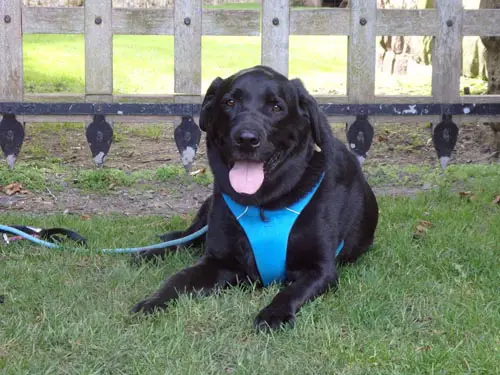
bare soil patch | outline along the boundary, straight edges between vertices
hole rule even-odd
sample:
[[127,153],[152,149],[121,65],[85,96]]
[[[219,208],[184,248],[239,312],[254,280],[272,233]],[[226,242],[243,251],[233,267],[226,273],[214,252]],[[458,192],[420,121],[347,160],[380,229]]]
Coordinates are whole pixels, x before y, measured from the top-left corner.
[[[60,189],[53,190],[46,188],[39,191],[9,196],[0,193],[0,208],[28,213],[61,213],[89,215],[118,213],[125,215],[158,215],[169,217],[176,215],[185,215],[195,210],[210,193],[210,186],[202,185],[191,179],[171,179],[167,181],[140,181],[129,188],[111,187],[102,191],[86,191],[76,187],[64,179],[65,171],[95,169],[85,138],[83,125],[28,125],[26,138],[20,159],[33,162],[51,160],[61,166],[64,171],[51,177],[60,184]],[[135,126],[116,124],[114,142],[104,168],[117,168],[127,172],[154,170],[166,165],[181,165],[179,156],[173,137],[173,124]],[[438,162],[435,153],[428,124],[377,124],[375,132],[375,139],[363,168],[369,169],[384,165],[396,168],[411,165],[437,166]],[[493,151],[490,146],[492,135],[490,127],[479,124],[463,124],[460,130],[459,138],[451,164],[497,162],[490,156]],[[385,183],[374,187],[377,194],[413,194],[420,189]],[[208,167],[203,138],[192,170]],[[345,141],[344,124],[333,124],[335,135]]]

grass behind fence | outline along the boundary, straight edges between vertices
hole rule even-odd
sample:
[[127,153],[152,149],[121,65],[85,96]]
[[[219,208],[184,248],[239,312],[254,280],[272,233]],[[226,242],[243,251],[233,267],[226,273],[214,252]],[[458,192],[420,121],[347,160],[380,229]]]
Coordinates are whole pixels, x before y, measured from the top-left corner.
[[[380,197],[380,221],[375,248],[354,265],[341,269],[340,289],[305,306],[298,315],[296,328],[266,336],[252,332],[251,320],[270,300],[278,289],[255,290],[250,287],[233,288],[217,296],[206,298],[183,298],[166,312],[147,320],[131,318],[127,312],[131,305],[156,288],[165,276],[192,263],[200,253],[195,249],[173,255],[159,265],[129,266],[127,256],[98,255],[92,251],[102,247],[146,245],[156,241],[155,235],[186,224],[186,219],[177,218],[169,223],[158,217],[94,217],[89,220],[75,216],[30,216],[1,212],[0,222],[73,228],[89,238],[91,250],[83,253],[47,249],[22,243],[0,248],[0,294],[4,295],[4,303],[0,304],[0,373],[5,374],[184,374],[368,374],[498,374],[500,307],[498,296],[500,281],[500,206],[491,204],[494,196],[499,193],[498,175],[471,166],[453,175],[464,179],[464,187],[476,195],[470,200],[449,189],[449,184],[413,197]],[[423,236],[414,240],[413,235],[420,219],[433,223]]]
[[[174,41],[172,36],[129,36],[119,35],[114,37],[113,45],[114,51],[113,70],[114,92],[118,94],[160,94],[173,93],[174,81]],[[24,35],[25,88],[27,92],[45,93],[60,92],[71,92],[84,93],[84,40],[82,35]],[[313,92],[320,92],[334,94],[346,94],[347,50],[346,37],[317,36],[313,37],[299,36],[291,36],[290,41],[290,76],[302,76]],[[202,41],[202,92],[206,90],[213,79],[218,76],[226,77],[241,69],[260,64],[261,37],[225,37],[203,36]]]

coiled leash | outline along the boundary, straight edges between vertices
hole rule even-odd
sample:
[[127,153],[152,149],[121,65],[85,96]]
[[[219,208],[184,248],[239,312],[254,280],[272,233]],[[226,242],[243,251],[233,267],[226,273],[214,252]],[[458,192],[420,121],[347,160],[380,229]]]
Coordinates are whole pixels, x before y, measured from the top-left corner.
[[[0,232],[5,243],[8,243],[22,239],[25,239],[37,244],[50,248],[62,248],[57,243],[61,242],[63,237],[83,246],[87,245],[86,239],[75,232],[62,228],[56,228],[46,229],[23,226],[9,226],[0,224]],[[208,224],[199,230],[187,236],[173,240],[167,241],[144,247],[128,248],[102,249],[98,252],[110,254],[116,253],[118,254],[129,253],[133,253],[146,250],[159,249],[167,247],[180,245],[184,243],[189,242],[199,237],[208,231]],[[77,251],[82,249],[75,248],[71,250]],[[15,236],[9,236],[10,233]]]

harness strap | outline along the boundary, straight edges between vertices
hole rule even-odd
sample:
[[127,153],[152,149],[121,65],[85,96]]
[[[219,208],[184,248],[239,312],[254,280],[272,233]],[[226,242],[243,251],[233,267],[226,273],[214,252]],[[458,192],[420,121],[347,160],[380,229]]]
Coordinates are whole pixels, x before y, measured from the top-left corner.
[[[297,218],[310,201],[316,192],[324,178],[324,172],[320,179],[310,192],[298,201],[291,205],[282,209],[274,210],[264,210],[264,214],[266,221],[262,220],[262,211],[259,207],[251,206],[244,206],[234,201],[227,195],[223,193],[222,195],[228,207],[244,231],[251,246],[255,261],[262,281],[265,286],[275,281],[283,281],[285,277],[286,260],[288,241],[291,230]],[[336,251],[336,255],[341,251],[344,243],[343,240]]]

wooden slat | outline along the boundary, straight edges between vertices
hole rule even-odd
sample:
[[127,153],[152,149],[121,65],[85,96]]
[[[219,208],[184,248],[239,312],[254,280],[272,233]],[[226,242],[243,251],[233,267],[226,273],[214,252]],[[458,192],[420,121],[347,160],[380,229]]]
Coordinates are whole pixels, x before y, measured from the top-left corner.
[[[175,93],[179,93],[193,95],[199,95],[201,92],[201,42],[202,20],[202,0],[175,0],[174,19],[174,89]],[[187,18],[189,18],[189,24],[186,25]]]
[[478,9],[476,10],[464,10],[463,15],[463,36],[500,36],[500,9]]
[[[113,34],[136,35],[174,35],[174,11],[170,8],[113,8],[112,12],[113,22],[112,28]],[[75,7],[63,8],[33,7],[24,7],[23,12],[23,33],[28,34],[84,34],[84,8]],[[209,35],[260,36],[260,12],[256,10],[203,10],[202,35]]]
[[332,8],[330,9],[296,10],[292,10],[290,13],[290,35],[349,35],[350,31],[350,10],[346,8],[342,9]]
[[[84,32],[84,9],[80,7],[53,8],[49,7],[24,7],[22,13],[23,34],[80,34]],[[173,10],[169,8],[113,8],[113,33],[135,35],[173,35]],[[376,35],[435,35],[438,28],[438,17],[436,9],[405,10],[401,9],[379,9],[376,24]],[[294,10],[290,11],[290,35],[348,35],[350,31],[350,9],[328,9]],[[259,22],[260,12],[256,10],[203,10],[202,35],[259,35]],[[464,10],[463,19],[463,36],[500,36],[500,9],[478,9],[476,10]]]
[[[112,123],[132,123],[137,124],[160,123],[178,123],[178,118],[171,116],[106,116],[106,120]],[[391,123],[400,124],[405,123],[416,124],[426,122],[431,122],[436,123],[440,121],[440,116],[370,116],[370,122],[374,125],[382,123]],[[77,122],[88,123],[92,120],[91,116],[61,116],[47,115],[37,116],[25,115],[27,116],[16,116],[20,122],[36,123],[47,122]],[[488,122],[498,121],[498,116],[478,116],[474,115],[460,116],[453,116],[453,121],[457,123]],[[338,123],[351,123],[355,120],[355,116],[328,116],[329,124]]]
[[377,124],[392,124],[390,123],[398,124],[403,124],[401,123],[409,124],[407,123],[417,125],[421,123],[432,122],[436,123],[440,121],[440,116],[431,116],[423,115],[421,116],[371,116],[369,120],[372,125],[376,128]]
[[[348,50],[348,78],[347,91],[350,103],[367,103],[373,101],[375,86],[375,45],[376,36],[375,32],[376,18],[376,2],[373,0],[358,0],[351,3],[351,33],[349,37]],[[366,20],[366,25],[361,25],[361,19]]]
[[407,10],[399,9],[379,9],[377,14],[376,31],[377,35],[410,36],[435,35],[438,25],[436,9]]
[[61,102],[66,102],[71,103],[75,102],[77,103],[85,101],[85,95],[81,94],[63,93],[64,94],[58,93],[26,93],[24,96],[24,101],[27,102],[43,102],[41,103],[50,102],[56,103]]
[[257,10],[203,10],[202,33],[204,35],[217,35],[240,36],[256,36],[260,35],[260,12]]
[[[23,34],[82,34],[84,30],[84,9],[80,7],[53,8],[49,7],[23,7],[22,16]],[[113,8],[113,33],[135,35],[173,35],[173,11],[169,8]],[[378,9],[376,28],[376,35],[435,35],[438,28],[438,17],[436,9],[407,10],[401,9]],[[350,31],[350,10],[346,9],[337,9],[292,10],[290,16],[290,35],[348,35]],[[259,22],[260,12],[256,10],[203,10],[202,35],[259,35]],[[500,9],[463,10],[463,36],[500,36]]]
[[[432,51],[432,94],[436,102],[445,103],[450,103],[458,100],[460,95],[459,93],[462,58],[462,19],[463,9],[462,0],[456,0],[449,2],[438,1],[436,7],[439,23]],[[451,27],[446,22],[452,22]]]
[[[111,16],[112,4],[112,0],[85,0],[85,87],[87,95],[111,95],[113,90],[113,70],[112,47],[112,20]],[[97,17],[102,18],[102,23],[96,24]]]
[[169,8],[148,8],[144,9],[136,8],[113,8],[113,33],[116,34],[141,35],[173,35],[174,26],[173,25],[173,9]]
[[379,104],[406,104],[410,105],[415,104],[424,104],[433,103],[435,99],[431,96],[398,96],[380,95],[373,98],[373,102]]
[[[109,102],[116,103],[200,103],[204,95],[185,96],[187,95],[149,95],[139,94],[137,95],[113,95]],[[85,102],[85,95],[79,94],[46,94],[28,93],[24,95],[24,102]],[[390,96],[380,95],[373,98],[372,103],[383,104],[427,104],[436,102],[432,96]],[[479,104],[494,103],[500,103],[500,95],[468,95],[461,96],[453,103],[475,103]],[[339,95],[334,96],[328,95],[318,95],[314,96],[318,103],[346,104],[350,103],[348,97]]]
[[24,7],[22,15],[23,34],[80,34],[84,33],[84,9],[80,7],[54,8],[41,7]]
[[349,101],[347,96],[339,95],[335,96],[327,95],[316,95],[318,96],[314,96],[314,97],[318,103],[323,104],[321,103],[328,104],[349,104]]
[[[261,61],[263,65],[269,66],[288,77],[289,61],[289,37],[290,13],[289,0],[267,0],[262,2],[262,31],[261,54]],[[273,20],[278,20],[278,25],[273,24]]]
[[456,101],[458,102],[463,103],[475,103],[479,104],[496,103],[500,103],[500,95],[463,95],[465,96],[460,96],[460,100]]
[[[21,101],[23,98],[23,68],[22,35],[21,12],[22,0],[0,0],[0,100],[8,101]],[[6,17],[10,18],[10,22],[5,22]]]

